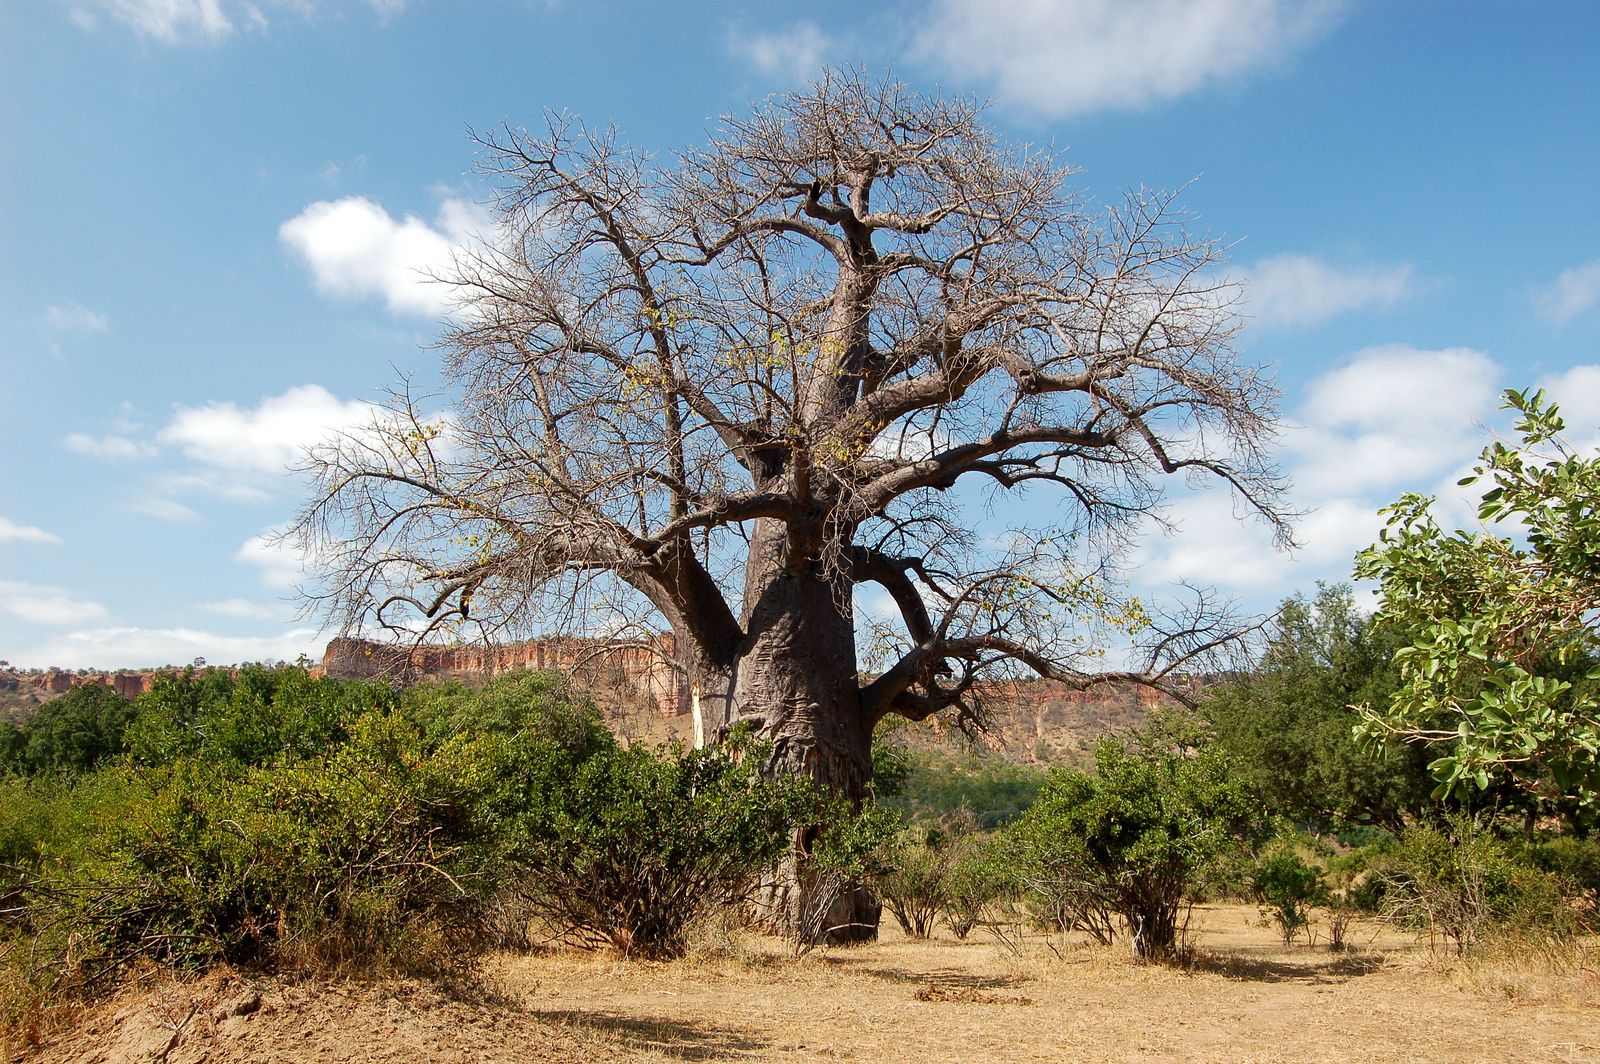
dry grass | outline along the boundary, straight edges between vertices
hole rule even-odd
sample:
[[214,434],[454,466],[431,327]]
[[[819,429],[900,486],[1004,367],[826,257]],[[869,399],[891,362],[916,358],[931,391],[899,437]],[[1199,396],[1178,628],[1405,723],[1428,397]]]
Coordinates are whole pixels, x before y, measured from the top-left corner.
[[238,977],[120,998],[84,1020],[78,1034],[34,1054],[46,1061],[151,1059],[106,1053],[170,1041],[173,1019],[187,1017],[167,1061],[363,1060],[804,1061],[823,1059],[914,1062],[1084,1060],[1347,1061],[1600,1061],[1600,1005],[1591,964],[1577,953],[1484,957],[1470,965],[1447,965],[1409,938],[1370,924],[1361,927],[1349,954],[1302,946],[1285,950],[1250,908],[1211,908],[1197,913],[1198,951],[1186,970],[1134,964],[1119,950],[1032,939],[1014,953],[983,939],[910,941],[889,930],[877,945],[794,956],[782,942],[723,931],[708,932],[690,959],[670,964],[631,962],[596,954],[499,955],[490,962],[478,991],[452,998],[420,983],[261,985],[259,1009],[229,1014],[241,991]]

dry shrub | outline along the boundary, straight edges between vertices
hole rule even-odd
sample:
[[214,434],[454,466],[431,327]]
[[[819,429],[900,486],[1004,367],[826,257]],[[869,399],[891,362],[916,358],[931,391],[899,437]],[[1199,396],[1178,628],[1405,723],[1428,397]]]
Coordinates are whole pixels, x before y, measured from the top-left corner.
[[1591,1005],[1600,998],[1600,949],[1595,944],[1547,935],[1508,934],[1488,938],[1451,970],[1450,977],[1460,987],[1486,997],[1525,1004],[1572,1004]]

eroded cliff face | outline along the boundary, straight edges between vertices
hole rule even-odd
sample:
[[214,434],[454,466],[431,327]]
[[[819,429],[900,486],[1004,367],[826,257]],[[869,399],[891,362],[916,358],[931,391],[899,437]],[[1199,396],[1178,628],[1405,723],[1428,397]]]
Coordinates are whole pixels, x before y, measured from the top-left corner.
[[123,670],[108,672],[78,672],[53,669],[33,672],[0,671],[0,720],[9,719],[19,721],[31,715],[38,706],[61,696],[76,687],[99,684],[109,686],[126,698],[131,699],[149,690],[157,676],[177,669],[162,669],[141,671]]
[[689,695],[684,674],[672,665],[676,649],[672,635],[663,635],[647,642],[613,642],[573,639],[545,639],[497,645],[397,645],[350,638],[337,638],[327,646],[321,668],[328,676],[337,678],[386,679],[408,684],[427,679],[457,679],[473,684],[507,671],[520,669],[553,670],[572,675],[581,685],[621,687],[649,697],[661,715],[675,717],[689,712]]

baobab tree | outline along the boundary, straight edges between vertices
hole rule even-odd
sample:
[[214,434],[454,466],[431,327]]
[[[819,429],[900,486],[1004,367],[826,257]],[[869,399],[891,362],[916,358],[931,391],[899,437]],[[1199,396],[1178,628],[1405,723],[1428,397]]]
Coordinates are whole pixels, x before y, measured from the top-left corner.
[[[805,773],[854,797],[868,784],[873,726],[886,717],[970,713],[975,684],[1018,669],[1081,687],[1112,678],[1157,684],[1234,633],[1226,614],[1199,592],[1167,616],[1125,594],[1114,576],[1132,531],[1159,512],[1168,475],[1225,482],[1241,503],[1281,531],[1279,488],[1268,458],[1274,390],[1231,349],[1238,322],[1213,242],[1189,237],[1171,194],[1138,192],[1111,209],[1093,209],[1067,186],[1071,173],[1050,151],[1003,144],[968,99],[931,97],[855,72],[828,72],[810,87],[726,120],[708,144],[661,164],[566,116],[550,116],[539,133],[509,127],[478,138],[498,194],[497,226],[447,277],[459,299],[441,340],[451,408],[441,420],[402,394],[391,418],[315,452],[316,491],[297,528],[326,577],[319,594],[347,627],[494,637],[575,619],[592,634],[641,617],[671,631],[708,741],[746,720],[771,744],[770,771]],[[856,592],[865,584],[898,616],[893,635],[857,620]],[[874,669],[863,671],[858,642],[870,630]]]

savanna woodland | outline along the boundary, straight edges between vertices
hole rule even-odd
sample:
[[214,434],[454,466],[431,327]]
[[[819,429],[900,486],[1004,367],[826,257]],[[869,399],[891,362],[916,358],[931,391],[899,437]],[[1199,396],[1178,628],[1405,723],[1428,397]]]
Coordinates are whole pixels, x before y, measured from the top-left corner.
[[[707,146],[657,161],[566,115],[476,137],[499,198],[495,224],[438,279],[455,297],[443,339],[444,395],[398,394],[386,414],[308,455],[315,489],[293,531],[317,567],[310,599],[344,630],[415,645],[561,636],[598,657],[622,647],[663,653],[692,696],[693,717],[621,726],[619,696],[546,672],[513,672],[477,682],[336,679],[301,664],[165,670],[134,698],[82,681],[0,719],[0,1031],[18,1053],[243,1060],[385,1051],[492,1059],[812,1058],[858,1027],[862,1054],[884,1059],[1035,1059],[1053,1049],[1231,1059],[1259,1038],[1286,1057],[1347,1056],[1589,1058],[1599,877],[1599,457],[1569,443],[1560,411],[1540,393],[1507,392],[1518,438],[1491,444],[1462,486],[1478,491],[1480,531],[1452,531],[1426,496],[1402,497],[1354,572],[1378,593],[1325,585],[1254,621],[1200,588],[1178,588],[1165,609],[1126,590],[1131,544],[1162,516],[1169,485],[1212,484],[1287,545],[1293,524],[1273,462],[1274,389],[1230,347],[1241,320],[1215,243],[1192,235],[1174,195],[1144,191],[1096,208],[1052,151],[1002,142],[974,103],[843,70],[725,121]],[[397,985],[369,1039],[335,1037],[372,1016],[303,987],[358,974]],[[406,1025],[420,979],[446,990],[434,1035]],[[1543,1009],[1512,1029],[1482,993]],[[941,1019],[955,1006],[993,1009],[993,1028]],[[1109,1041],[1058,1021],[1091,1006]],[[1333,1043],[1290,1014],[1346,1025]],[[895,620],[862,608],[865,592],[893,605]]]

